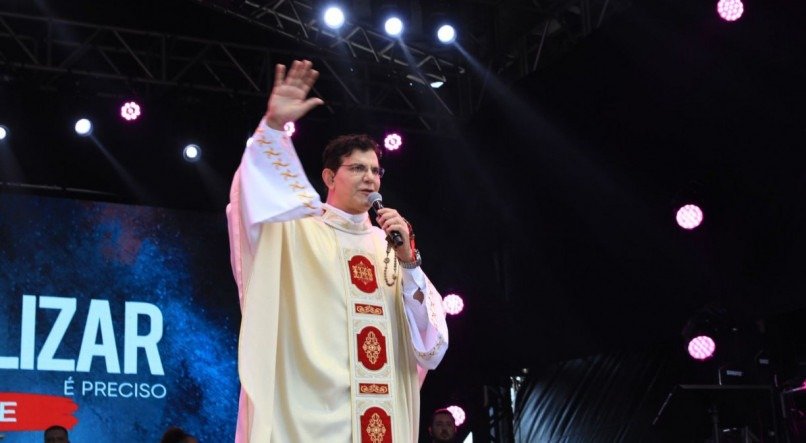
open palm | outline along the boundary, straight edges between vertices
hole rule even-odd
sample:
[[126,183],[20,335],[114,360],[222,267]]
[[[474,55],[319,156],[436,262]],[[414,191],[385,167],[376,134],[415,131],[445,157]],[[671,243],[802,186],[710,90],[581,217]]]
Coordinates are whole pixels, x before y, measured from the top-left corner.
[[321,99],[316,97],[306,98],[319,75],[318,71],[314,70],[310,61],[294,61],[287,74],[285,65],[277,65],[274,85],[268,102],[267,121],[270,127],[280,130],[286,122],[292,122],[301,118],[313,108],[324,103]]

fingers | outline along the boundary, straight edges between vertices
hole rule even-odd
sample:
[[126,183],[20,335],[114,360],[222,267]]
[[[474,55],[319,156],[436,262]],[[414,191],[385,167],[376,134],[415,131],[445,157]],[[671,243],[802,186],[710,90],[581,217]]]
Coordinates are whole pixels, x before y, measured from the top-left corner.
[[302,83],[302,79],[306,65],[310,67],[310,62],[306,61],[302,62],[296,59],[292,64],[288,75],[286,79],[286,84],[292,86],[299,87]]
[[396,230],[405,235],[408,233],[408,226],[406,221],[396,210],[389,208],[384,208],[379,210],[377,220],[380,227],[385,231]]
[[299,61],[294,59],[286,75],[286,66],[280,64],[276,65],[274,87],[278,87],[282,85],[287,85],[304,88],[308,91],[315,82],[319,75],[318,71],[312,69],[312,63],[308,60]]
[[283,83],[285,76],[286,68],[285,66],[281,64],[277,64],[276,67],[275,71],[275,75],[274,88],[276,88],[283,84]]
[[300,86],[306,95],[314,85],[319,75],[319,72],[313,69],[308,69],[304,74],[304,78],[302,79],[302,83]]
[[314,98],[310,98],[305,101],[304,103],[305,111],[306,113],[315,107],[324,104],[323,100],[319,98],[315,97]]

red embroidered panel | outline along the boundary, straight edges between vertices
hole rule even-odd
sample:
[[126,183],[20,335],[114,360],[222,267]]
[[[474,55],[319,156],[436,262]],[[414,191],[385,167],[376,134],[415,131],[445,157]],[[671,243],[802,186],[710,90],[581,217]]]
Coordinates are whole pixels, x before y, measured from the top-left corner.
[[385,337],[378,328],[367,326],[357,335],[358,359],[368,370],[379,370],[386,364],[387,360]]
[[360,314],[383,315],[383,307],[375,305],[367,304],[355,304],[355,312]]
[[389,393],[389,388],[387,384],[383,383],[359,383],[359,389],[360,393],[365,394],[373,394],[384,395]]
[[351,281],[358,289],[366,293],[372,293],[376,291],[378,286],[376,280],[374,267],[367,257],[356,255],[349,260],[348,263]]
[[369,407],[360,418],[361,428],[361,443],[392,443],[392,433],[391,418],[381,407]]

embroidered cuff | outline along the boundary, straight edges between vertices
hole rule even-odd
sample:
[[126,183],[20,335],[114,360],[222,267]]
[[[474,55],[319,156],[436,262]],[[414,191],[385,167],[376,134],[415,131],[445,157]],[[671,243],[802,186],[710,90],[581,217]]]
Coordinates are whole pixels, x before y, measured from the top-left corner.
[[401,268],[403,291],[404,296],[406,300],[413,299],[413,295],[417,292],[418,288],[424,295],[426,292],[427,286],[425,274],[420,267],[412,269]]

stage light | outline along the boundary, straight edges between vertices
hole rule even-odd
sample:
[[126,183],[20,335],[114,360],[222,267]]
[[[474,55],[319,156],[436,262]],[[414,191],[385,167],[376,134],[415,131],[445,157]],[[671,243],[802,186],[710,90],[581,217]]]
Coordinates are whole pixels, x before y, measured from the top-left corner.
[[390,151],[394,151],[398,149],[402,146],[402,138],[399,134],[395,133],[387,134],[384,140],[384,147]]
[[92,134],[93,128],[91,121],[85,118],[82,118],[75,123],[74,128],[76,133],[80,136],[88,136]]
[[295,123],[293,122],[286,122],[284,126],[284,130],[287,136],[290,137],[295,133]]
[[703,222],[703,212],[697,205],[691,204],[686,204],[677,211],[676,218],[678,225],[683,228],[689,230],[696,228]]
[[403,22],[397,17],[389,17],[385,22],[384,26],[385,32],[389,35],[394,37],[398,36],[402,33],[403,29]]
[[464,304],[463,299],[459,296],[455,294],[448,294],[443,300],[443,307],[446,313],[450,315],[456,315],[460,313],[464,308]]
[[433,81],[435,82],[431,82],[430,85],[433,89],[438,89],[445,84],[444,83],[443,81]]
[[717,11],[719,15],[723,20],[728,21],[733,21],[737,20],[742,16],[744,9],[743,4],[741,0],[720,0],[717,4]]
[[141,108],[136,102],[132,101],[131,102],[127,102],[121,107],[120,112],[121,117],[128,121],[133,121],[137,119],[141,114]]
[[688,353],[694,360],[703,361],[717,357],[717,342],[723,342],[731,339],[730,335],[739,330],[737,325],[731,318],[727,310],[721,305],[717,303],[709,303],[695,312],[688,320],[681,333]]
[[201,157],[202,152],[200,146],[193,144],[188,144],[183,150],[183,156],[186,161],[191,162],[197,162]]
[[335,6],[331,6],[326,9],[323,15],[324,23],[330,28],[335,30],[341,28],[345,21],[345,17],[343,12],[340,8]]
[[447,24],[443,24],[445,25],[440,26],[437,32],[437,36],[439,41],[445,44],[453,43],[456,39],[456,32],[453,26]]
[[701,335],[691,339],[688,344],[688,352],[691,357],[697,360],[703,361],[712,357],[716,349],[715,341],[710,337],[706,335]]
[[7,137],[9,133],[9,132],[8,128],[2,125],[0,125],[0,141],[5,140]]
[[456,426],[461,426],[465,422],[466,418],[466,413],[462,408],[458,406],[453,405],[446,408],[450,411],[453,416]]

